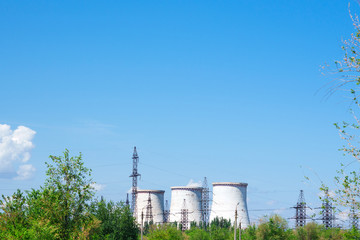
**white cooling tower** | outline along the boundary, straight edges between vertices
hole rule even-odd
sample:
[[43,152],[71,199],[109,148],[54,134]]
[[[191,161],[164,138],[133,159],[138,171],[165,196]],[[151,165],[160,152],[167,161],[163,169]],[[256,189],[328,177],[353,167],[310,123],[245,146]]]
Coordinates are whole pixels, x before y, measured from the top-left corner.
[[171,197],[170,216],[170,222],[174,222],[181,223],[181,209],[187,209],[188,214],[188,226],[185,227],[190,228],[190,222],[194,222],[198,223],[201,221],[202,209],[201,205],[202,193],[202,187],[172,187]]
[[238,214],[237,223],[241,222],[241,227],[246,228],[250,224],[246,200],[247,196],[247,183],[241,183],[221,182],[213,183],[213,199],[210,217],[210,221],[217,217],[226,219],[230,219],[232,224],[234,224],[235,216],[235,209],[237,209]]
[[[154,223],[163,223],[164,213],[164,192],[166,191],[160,190],[138,190],[137,193],[137,220],[140,225],[141,221],[141,217],[142,211],[144,216],[143,219],[144,222],[149,221],[147,222],[151,221],[150,216],[152,215],[153,224]],[[151,213],[150,211],[149,197],[150,195],[151,203]]]

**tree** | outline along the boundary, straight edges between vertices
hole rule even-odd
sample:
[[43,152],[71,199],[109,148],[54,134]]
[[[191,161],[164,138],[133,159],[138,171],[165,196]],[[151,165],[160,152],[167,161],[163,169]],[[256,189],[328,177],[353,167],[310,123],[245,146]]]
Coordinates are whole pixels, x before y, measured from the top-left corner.
[[147,237],[148,240],[184,240],[185,238],[184,233],[183,235],[182,231],[171,225],[165,224],[163,225],[153,225]]
[[93,196],[93,191],[91,187],[90,170],[84,167],[81,155],[77,157],[69,157],[69,151],[65,150],[64,157],[49,156],[54,165],[47,163],[47,179],[44,186],[37,190],[28,191],[24,194],[19,190],[10,197],[4,197],[0,202],[1,207],[0,218],[0,239],[83,239],[89,237],[92,230],[98,227],[99,221],[92,215],[88,213],[89,203]]
[[249,225],[251,226],[247,226],[249,227],[243,230],[241,230],[242,232],[242,239],[247,240],[256,240],[256,226],[254,225]]
[[351,164],[360,160],[359,135],[357,131],[360,127],[359,113],[360,107],[359,101],[360,83],[360,26],[359,19],[357,15],[354,16],[350,14],[355,31],[351,36],[349,40],[344,41],[342,47],[344,54],[342,60],[335,61],[335,70],[332,71],[334,78],[331,82],[332,84],[328,92],[329,96],[340,89],[349,93],[351,97],[351,105],[350,110],[354,120],[353,122],[348,122],[336,123],[335,125],[339,132],[340,136],[345,142],[345,144],[341,150],[343,151],[344,155],[350,156],[353,160],[350,164],[342,164],[335,178],[336,186],[335,194],[330,194],[332,193],[324,183],[321,188],[335,204],[346,207],[354,206],[358,209],[360,209],[360,170],[358,165],[355,166]]
[[189,240],[210,240],[210,233],[204,229],[199,226],[200,227],[195,227],[197,226],[193,227],[190,230],[186,231],[186,233],[189,237]]
[[224,228],[229,229],[231,227],[231,223],[230,219],[227,219],[216,217],[211,221],[210,226],[210,228],[213,229]]
[[210,231],[211,239],[218,240],[224,240],[229,239],[233,231],[231,227],[231,221],[223,218],[219,218],[217,217],[213,219],[210,224]]
[[360,238],[360,234],[359,230],[353,227],[354,228],[352,228],[344,234],[344,239],[349,240],[359,240]]
[[285,219],[284,219],[277,215],[273,215],[267,219],[267,217],[258,227],[258,229],[256,233],[257,239],[270,240],[275,240],[280,239],[278,240],[287,239],[293,239],[293,235],[291,231],[291,230],[288,229],[288,225]]
[[91,212],[97,219],[101,221],[100,227],[95,231],[91,237],[91,239],[107,239],[130,240],[137,239],[139,234],[139,229],[131,212],[128,206],[121,202],[115,203],[111,201],[107,202],[104,200],[99,201],[94,201],[91,206]]
[[26,204],[26,200],[23,193],[19,190],[14,193],[11,197],[2,195],[2,199],[0,202],[1,209],[0,214],[0,239],[15,239],[23,237],[28,238],[30,237],[27,231],[31,225],[29,220],[26,215],[26,211],[27,207]]
[[62,239],[67,239],[74,238],[90,234],[90,229],[98,225],[92,215],[88,213],[90,201],[94,197],[94,192],[91,186],[92,181],[91,176],[91,170],[85,167],[83,162],[81,152],[79,156],[71,157],[69,155],[69,150],[65,149],[64,156],[56,156],[50,155],[53,164],[46,162],[47,168],[48,168],[46,174],[48,177],[38,199],[45,196],[46,198],[51,197],[53,203],[48,213],[49,217],[54,224],[59,226],[59,237]]

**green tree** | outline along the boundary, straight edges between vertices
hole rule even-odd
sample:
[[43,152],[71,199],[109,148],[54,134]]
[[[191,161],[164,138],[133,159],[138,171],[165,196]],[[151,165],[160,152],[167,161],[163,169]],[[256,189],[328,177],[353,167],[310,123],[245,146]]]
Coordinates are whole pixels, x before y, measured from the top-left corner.
[[210,224],[210,228],[213,229],[225,228],[228,229],[231,227],[231,223],[230,219],[219,218],[217,217],[213,219]]
[[54,202],[54,210],[48,212],[49,218],[55,225],[59,226],[59,235],[61,239],[66,239],[84,237],[89,234],[89,226],[96,227],[95,220],[88,212],[90,202],[94,196],[94,192],[91,186],[92,181],[91,176],[91,170],[85,167],[83,162],[81,152],[79,156],[71,157],[69,155],[69,150],[65,149],[64,156],[50,156],[52,163],[46,162],[47,170],[46,175],[48,176],[45,183],[42,193],[52,197]]
[[340,168],[335,179],[336,185],[335,194],[330,194],[331,192],[324,183],[321,188],[335,204],[346,207],[353,205],[360,210],[360,168],[351,164],[360,161],[360,149],[358,145],[359,141],[358,137],[359,137],[358,131],[360,127],[359,114],[360,107],[358,99],[360,90],[359,86],[360,82],[360,26],[358,16],[353,16],[350,14],[355,30],[348,40],[343,41],[343,45],[342,47],[344,54],[341,60],[335,61],[335,69],[331,67],[331,73],[334,77],[331,82],[332,83],[328,92],[329,96],[340,89],[350,94],[351,103],[350,111],[355,120],[351,121],[345,121],[341,123],[336,123],[335,125],[339,132],[340,136],[345,142],[345,143],[342,149],[344,155],[348,155],[353,160],[347,164],[341,164]]
[[210,233],[200,227],[195,227],[197,226],[193,227],[190,230],[186,231],[186,235],[189,236],[189,240],[210,240]]
[[19,190],[10,197],[2,195],[2,199],[0,202],[1,209],[0,214],[0,235],[1,239],[13,239],[20,238],[24,236],[28,238],[27,230],[30,224],[26,215],[26,200],[22,192]]
[[[1,207],[0,216],[0,239],[59,239],[58,231],[59,227],[53,224],[46,213],[49,209],[45,209],[44,205],[38,204],[43,200],[35,200],[40,191],[36,190],[33,190],[26,195],[19,190],[10,197],[3,196],[3,198],[0,202]],[[52,199],[48,198],[45,202],[51,202]]]
[[120,202],[115,203],[111,201],[107,202],[104,200],[100,201],[94,201],[91,206],[91,212],[97,219],[101,221],[100,227],[91,235],[91,239],[107,239],[130,240],[137,239],[139,234],[139,230],[134,218],[128,206],[127,206]]
[[255,225],[249,225],[251,226],[247,226],[249,227],[243,230],[242,231],[242,239],[245,240],[256,240],[256,231],[257,229]]
[[227,219],[217,217],[213,219],[210,224],[210,235],[211,239],[216,240],[224,240],[229,239],[232,235],[231,221]]
[[295,233],[296,239],[301,240],[315,240],[320,239],[320,231],[324,230],[323,229],[322,226],[317,224],[313,222],[307,224],[303,227],[298,227],[295,231]]
[[184,234],[180,230],[175,227],[171,225],[163,224],[165,225],[153,225],[149,232],[149,233],[147,236],[147,240],[184,240],[185,238]]
[[294,239],[294,236],[291,230],[288,229],[288,225],[285,219],[284,219],[277,215],[274,215],[262,222],[258,227],[258,229],[256,233],[257,239],[270,240]]
[[[320,232],[320,240],[326,240],[330,239],[333,240],[337,240],[346,239],[345,236],[345,231],[338,228],[332,228],[326,229],[323,225]],[[355,238],[350,238],[353,239],[357,239]]]
[[360,238],[360,234],[359,230],[353,227],[354,228],[352,228],[346,232],[344,234],[344,239],[349,240],[359,240]]

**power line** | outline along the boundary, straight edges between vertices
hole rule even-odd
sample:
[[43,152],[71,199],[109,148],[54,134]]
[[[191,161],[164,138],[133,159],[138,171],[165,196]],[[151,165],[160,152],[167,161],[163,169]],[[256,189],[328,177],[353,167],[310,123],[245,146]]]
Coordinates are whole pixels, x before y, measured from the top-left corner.
[[171,174],[177,175],[182,177],[191,178],[191,177],[181,174],[178,174],[180,173],[170,171],[160,168],[150,165],[149,164],[139,163],[139,164],[149,167],[165,172]]

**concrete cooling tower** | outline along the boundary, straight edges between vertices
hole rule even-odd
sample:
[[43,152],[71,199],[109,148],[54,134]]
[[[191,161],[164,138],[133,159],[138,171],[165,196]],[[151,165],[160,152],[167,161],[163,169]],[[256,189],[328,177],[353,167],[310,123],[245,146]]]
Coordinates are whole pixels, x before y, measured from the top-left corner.
[[182,209],[187,209],[187,219],[188,225],[184,228],[190,228],[190,222],[194,222],[198,223],[201,221],[202,209],[201,205],[202,193],[202,187],[172,187],[171,197],[170,216],[170,222],[174,222],[181,223],[182,215],[181,213]]
[[213,200],[210,217],[210,221],[217,217],[219,218],[230,219],[232,224],[234,224],[235,216],[235,210],[237,207],[238,216],[237,221],[241,223],[241,228],[246,228],[250,224],[248,212],[246,199],[247,195],[247,183],[241,183],[221,182],[213,183]]
[[[140,225],[141,223],[141,214],[143,211],[143,222],[148,222],[153,221],[153,223],[159,224],[163,223],[164,215],[164,192],[166,191],[160,190],[138,190],[137,193],[137,220]],[[150,200],[152,201],[149,201],[149,195],[150,196]]]

